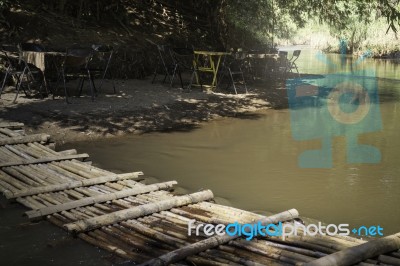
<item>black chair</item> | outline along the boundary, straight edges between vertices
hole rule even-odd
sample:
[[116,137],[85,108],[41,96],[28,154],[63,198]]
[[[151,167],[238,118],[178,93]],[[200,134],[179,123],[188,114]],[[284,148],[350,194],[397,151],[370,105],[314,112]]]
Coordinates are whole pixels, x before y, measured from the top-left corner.
[[173,82],[172,78],[174,75],[175,70],[176,72],[176,66],[175,61],[172,55],[172,51],[170,46],[168,45],[157,45],[158,57],[158,61],[154,71],[153,80],[152,78],[152,83],[154,83],[156,78],[157,74],[161,74],[164,75],[164,79],[163,79],[162,83],[166,83],[165,82],[168,77],[171,87]]
[[199,75],[198,66],[195,67],[193,63],[195,59],[194,56],[194,52],[193,48],[173,48],[172,51],[172,55],[174,67],[171,79],[171,87],[173,84],[173,82],[176,75],[179,77],[182,88],[184,88],[182,77],[182,73],[187,71],[190,75],[190,83],[189,81],[188,89],[190,89],[193,83],[193,80],[196,76],[199,80],[199,82],[202,90],[202,85],[201,80]]
[[[102,45],[91,45],[94,51],[93,56],[88,65],[88,68],[90,72],[90,76],[93,78],[97,76],[101,77],[101,81],[99,87],[98,85],[97,91],[100,90],[106,77],[108,77],[112,81],[114,93],[116,93],[115,82],[114,82],[110,67],[110,64],[113,56],[114,50],[112,46]],[[83,82],[82,80],[81,90],[82,90]]]
[[[71,48],[67,49],[64,59],[59,70],[56,89],[56,94],[58,87],[61,78],[63,80],[65,99],[67,103],[71,103],[68,100],[68,92],[66,86],[66,78],[81,78],[81,81],[78,85],[80,92],[83,86],[82,79],[88,78],[91,92],[92,101],[94,101],[96,90],[93,78],[90,71],[88,67],[90,62],[92,59],[94,50],[91,48]],[[54,99],[54,93],[53,96]]]
[[290,62],[288,58],[288,52],[286,51],[279,51],[278,54],[278,68],[281,73],[287,73],[290,68]]
[[[21,43],[20,46],[22,52],[46,52],[46,48],[43,45],[34,43]],[[44,74],[43,71],[40,71],[41,76],[40,78],[42,81],[44,86],[46,96],[47,94],[48,96],[48,83]],[[41,89],[43,86],[40,86]],[[35,67],[36,69],[36,66]]]
[[243,85],[246,95],[248,92],[246,82],[244,76],[243,69],[245,62],[246,55],[242,53],[239,53],[234,55],[226,55],[221,65],[219,70],[220,74],[218,85],[219,86],[221,85],[225,77],[229,77],[229,81],[227,89],[231,84],[236,94],[238,94],[236,85],[239,84]]
[[[15,97],[13,101],[15,103],[18,97],[21,86],[25,94],[28,98],[34,94],[30,86],[34,85],[38,78],[36,78],[41,71],[29,66],[26,61],[22,58],[20,46],[10,45],[2,45],[1,50],[1,56],[3,60],[4,64],[5,71],[3,80],[2,85],[0,89],[0,96],[4,89],[8,79],[10,76],[16,81],[15,85],[16,89],[16,93]],[[40,88],[43,84],[43,81],[40,86]]]

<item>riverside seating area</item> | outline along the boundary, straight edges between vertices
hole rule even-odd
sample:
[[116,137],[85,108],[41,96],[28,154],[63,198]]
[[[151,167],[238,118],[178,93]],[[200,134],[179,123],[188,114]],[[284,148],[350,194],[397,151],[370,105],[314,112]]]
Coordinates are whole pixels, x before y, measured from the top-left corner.
[[[71,103],[70,98],[73,95],[81,96],[86,81],[88,83],[87,91],[93,102],[102,89],[103,83],[108,78],[112,83],[113,94],[117,93],[112,73],[119,70],[111,67],[114,51],[113,46],[96,44],[88,45],[76,45],[63,49],[47,47],[34,43],[22,43],[15,45],[2,44],[0,54],[3,76],[0,91],[0,97],[8,85],[15,87],[14,104],[22,92],[28,97],[39,96],[43,98],[51,95],[64,97],[66,103]],[[288,52],[268,49],[241,51],[242,49],[228,51],[216,51],[212,48],[206,49],[185,48],[175,47],[168,45],[157,45],[151,42],[150,46],[157,48],[157,62],[154,68],[153,83],[157,81],[160,75],[163,83],[168,82],[170,87],[174,86],[175,81],[179,78],[181,88],[190,90],[193,86],[213,91],[217,89],[237,93],[248,93],[248,85],[258,80],[267,80],[271,77],[279,76],[285,78],[287,74],[292,72],[299,73],[295,62],[300,54],[300,50],[293,51],[290,58]],[[75,91],[70,88],[67,81],[78,79]],[[97,87],[94,80],[98,80]]]
[[[233,50],[228,52],[222,51],[213,51],[213,49],[178,48],[168,45],[157,45],[152,43],[157,46],[158,54],[158,62],[155,68],[152,82],[154,82],[159,74],[162,78],[162,83],[169,82],[169,85],[172,87],[176,78],[179,78],[181,87],[189,89],[193,86],[197,86],[204,87],[211,90],[232,88],[235,93],[248,91],[246,83],[251,83],[258,80],[264,81],[274,77],[287,77],[287,73],[294,73],[299,74],[296,62],[302,50],[296,50],[292,52],[290,58],[288,51],[278,51],[275,49],[267,49],[242,51],[242,49]],[[189,80],[188,84],[184,84],[182,80],[182,72],[188,72]]]
[[[111,72],[110,65],[114,51],[112,46],[95,44],[91,45],[77,45],[61,50],[57,50],[34,43],[22,43],[15,45],[2,45],[0,53],[3,67],[3,78],[0,90],[0,96],[3,91],[10,80],[14,80],[15,90],[15,103],[21,90],[29,97],[38,94],[42,97],[52,94],[54,98],[58,93],[59,88],[62,87],[63,95],[68,104],[71,92],[67,89],[66,82],[71,79],[79,78],[77,93],[81,95],[85,80],[89,83],[91,99],[93,101],[101,89],[104,79],[111,79],[115,94],[116,90]],[[100,84],[96,87],[94,81],[96,78],[100,79]],[[50,81],[54,82],[51,85]]]
[[284,239],[280,236],[257,237],[248,242],[245,236],[211,235],[188,233],[188,225],[195,227],[206,224],[222,224],[226,225],[231,223],[276,224],[280,222],[289,224],[302,223],[298,212],[294,209],[289,210],[266,217],[258,214],[215,203],[213,194],[209,189],[185,195],[178,195],[173,192],[173,187],[178,183],[174,181],[152,184],[145,184],[146,178],[141,171],[117,174],[91,165],[88,154],[77,154],[76,150],[55,151],[50,135],[42,134],[29,135],[25,133],[23,123],[0,123],[0,191],[7,199],[16,201],[27,208],[25,215],[32,221],[46,220],[60,227],[70,234],[82,240],[129,260],[134,264],[149,265],[352,265],[400,265],[400,233],[369,241],[349,236],[325,235],[315,232],[315,236],[293,235]]

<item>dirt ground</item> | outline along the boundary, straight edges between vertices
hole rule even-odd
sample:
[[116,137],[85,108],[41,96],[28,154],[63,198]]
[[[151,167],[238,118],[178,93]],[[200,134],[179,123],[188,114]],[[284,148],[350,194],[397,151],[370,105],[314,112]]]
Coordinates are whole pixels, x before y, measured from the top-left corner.
[[[286,92],[280,82],[266,82],[248,85],[249,93],[234,94],[232,90],[209,92],[202,90],[198,87],[193,87],[190,91],[177,86],[171,87],[158,81],[152,84],[150,77],[146,79],[115,80],[117,94],[113,93],[111,81],[105,81],[95,101],[91,101],[88,88],[86,90],[87,94],[80,97],[70,97],[71,104],[66,104],[63,97],[57,97],[53,100],[52,96],[42,99],[40,97],[28,98],[21,92],[16,103],[12,102],[16,90],[9,86],[1,96],[0,103],[0,121],[12,121],[25,123],[27,133],[49,133],[58,144],[80,140],[90,140],[100,138],[118,136],[129,133],[139,134],[156,131],[187,131],[199,127],[202,123],[212,119],[220,119],[224,117],[238,117],[251,119],[257,117],[257,111],[273,107],[278,108],[284,106],[286,102]],[[76,87],[76,80],[68,83],[69,91],[74,91]],[[239,92],[244,92],[242,87]]]

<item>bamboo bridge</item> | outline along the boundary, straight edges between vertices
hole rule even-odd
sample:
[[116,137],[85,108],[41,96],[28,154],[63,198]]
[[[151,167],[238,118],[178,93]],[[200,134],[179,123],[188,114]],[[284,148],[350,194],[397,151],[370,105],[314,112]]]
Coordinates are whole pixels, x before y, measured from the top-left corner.
[[188,223],[194,219],[196,225],[207,223],[216,224],[243,223],[294,223],[300,214],[294,209],[267,217],[250,212],[213,203],[213,194],[209,189],[186,195],[175,195],[171,189],[178,183],[174,181],[145,185],[142,172],[117,174],[92,166],[88,154],[77,154],[77,150],[56,151],[49,135],[43,134],[28,135],[24,133],[24,125],[20,123],[0,123],[0,190],[7,199],[16,201],[29,209],[25,214],[29,220],[47,220],[80,239],[129,260],[134,265],[246,265],[250,266],[269,265],[400,265],[400,233],[368,241],[346,236],[330,236],[317,234],[316,236],[290,236],[284,240],[280,237],[259,237],[249,241],[241,237],[222,235],[211,236],[188,234]]

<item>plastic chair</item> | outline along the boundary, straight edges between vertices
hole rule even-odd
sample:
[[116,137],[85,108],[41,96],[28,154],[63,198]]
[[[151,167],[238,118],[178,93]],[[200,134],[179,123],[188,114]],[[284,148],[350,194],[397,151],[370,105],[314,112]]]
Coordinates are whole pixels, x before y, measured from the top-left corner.
[[[93,50],[94,50],[92,58],[88,65],[88,68],[91,74],[91,77],[100,76],[101,80],[100,84],[97,89],[98,92],[101,88],[105,79],[107,76],[112,81],[114,93],[116,93],[115,83],[110,69],[110,64],[114,51],[113,46],[101,45],[92,45]],[[81,86],[81,91],[84,81],[83,79]]]
[[[92,102],[94,101],[96,89],[94,84],[94,80],[88,67],[89,63],[92,59],[94,50],[91,48],[69,48],[66,52],[63,62],[60,67],[57,81],[56,92],[61,78],[63,80],[64,90],[66,103],[70,103],[68,100],[68,92],[66,86],[66,77],[76,77],[84,79],[84,78],[88,78],[91,91]],[[79,83],[77,87],[80,87],[80,93],[84,84]],[[54,93],[53,96],[54,99]]]
[[[21,86],[26,96],[29,97],[33,95],[33,91],[31,89],[31,85],[37,80],[34,76],[41,72],[39,69],[31,69],[25,60],[21,57],[21,50],[19,46],[11,45],[2,45],[1,50],[1,55],[4,61],[5,73],[0,91],[0,96],[3,91],[7,81],[8,77],[12,76],[11,77],[16,80],[16,93],[15,97],[13,101],[15,103],[18,97]],[[40,86],[43,86],[43,81],[42,83]],[[22,84],[25,83],[26,87]]]
[[[233,56],[231,55],[226,55],[221,65],[219,70],[220,74],[218,85],[222,84],[224,77],[228,76],[231,84],[232,85],[236,95],[237,93],[238,95],[236,83],[237,84],[241,83],[244,87],[246,95],[248,92],[246,82],[244,76],[243,69],[246,56],[244,53],[238,53]],[[228,88],[230,84],[229,83],[227,88]]]

